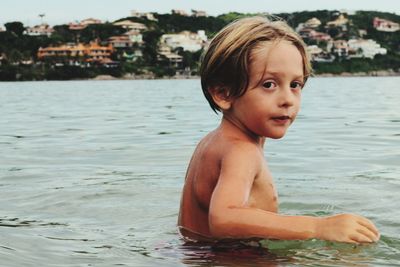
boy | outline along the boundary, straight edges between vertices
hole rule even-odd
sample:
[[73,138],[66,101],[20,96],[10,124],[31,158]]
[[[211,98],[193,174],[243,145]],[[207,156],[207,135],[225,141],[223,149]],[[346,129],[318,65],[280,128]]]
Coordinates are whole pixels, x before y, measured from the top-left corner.
[[282,138],[300,109],[301,91],[311,71],[311,67],[305,46],[300,37],[283,21],[272,21],[259,17],[252,17],[239,20],[227,26],[213,38],[203,58],[201,69],[201,81],[204,94],[214,111],[221,111],[223,116],[219,127],[203,138],[195,150],[187,171],[181,202],[178,224],[180,232],[187,240],[216,242],[225,239],[240,239],[263,238],[290,240],[302,240],[314,238],[342,242],[355,243],[376,242],[379,238],[379,233],[374,224],[364,217],[348,214],[325,217],[297,216],[287,216],[278,214],[277,196],[270,171],[263,156],[265,138]]

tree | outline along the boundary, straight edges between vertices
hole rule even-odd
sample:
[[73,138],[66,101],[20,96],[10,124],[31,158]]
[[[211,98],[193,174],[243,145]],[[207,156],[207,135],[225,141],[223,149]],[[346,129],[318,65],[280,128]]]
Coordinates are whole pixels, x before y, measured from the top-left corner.
[[161,38],[162,32],[158,30],[152,30],[143,33],[144,48],[143,49],[143,56],[145,60],[148,64],[153,64],[157,63],[157,53],[159,40],[160,36]]
[[24,27],[23,23],[19,22],[11,22],[4,24],[5,27],[7,32],[13,33],[18,36],[22,36],[24,31],[25,31],[25,27]]

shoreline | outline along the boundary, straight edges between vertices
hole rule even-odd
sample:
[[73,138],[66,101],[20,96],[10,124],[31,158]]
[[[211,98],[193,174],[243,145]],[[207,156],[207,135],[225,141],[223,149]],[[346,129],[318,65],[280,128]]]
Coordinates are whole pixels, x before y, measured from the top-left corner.
[[[91,79],[86,79],[89,80],[103,81],[110,80],[183,80],[196,79],[200,79],[200,76],[196,75],[179,75],[168,77],[156,77],[150,74],[146,74],[144,75],[126,75],[122,77],[116,77],[109,75],[100,75],[96,77]],[[345,72],[338,74],[328,73],[314,74],[310,77],[322,78],[351,77],[400,77],[400,72],[398,72],[383,70],[385,71],[363,72],[359,72],[355,73]]]
[[[162,77],[155,77],[155,75],[148,74],[140,75],[133,75],[129,74],[122,77],[116,77],[109,75],[99,75],[93,78],[83,79],[56,80],[41,80],[5,81],[0,81],[0,83],[5,82],[30,82],[59,81],[102,81],[131,80],[191,80],[200,79],[200,76],[196,75],[181,75]],[[340,74],[326,73],[316,74],[312,74],[310,78],[340,78],[363,77],[400,77],[400,72],[388,71],[384,71],[364,72],[360,72],[354,73],[344,72]]]

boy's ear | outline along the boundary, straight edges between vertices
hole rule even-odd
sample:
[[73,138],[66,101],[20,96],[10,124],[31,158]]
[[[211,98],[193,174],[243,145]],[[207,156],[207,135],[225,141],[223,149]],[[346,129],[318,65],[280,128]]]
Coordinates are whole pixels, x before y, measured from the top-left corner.
[[229,92],[228,88],[219,86],[216,86],[208,88],[208,90],[214,101],[221,109],[223,111],[229,110],[232,104],[233,99],[232,98],[229,94]]

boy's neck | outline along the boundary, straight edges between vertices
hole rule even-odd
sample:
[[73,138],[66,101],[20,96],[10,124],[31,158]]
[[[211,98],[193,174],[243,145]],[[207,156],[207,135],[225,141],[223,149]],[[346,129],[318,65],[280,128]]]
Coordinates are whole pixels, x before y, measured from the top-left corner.
[[260,136],[257,135],[253,132],[252,132],[243,125],[232,118],[228,115],[224,114],[221,121],[220,128],[227,131],[228,132],[233,135],[237,138],[244,140],[247,140],[258,145],[262,148],[264,147],[265,139],[267,138]]

